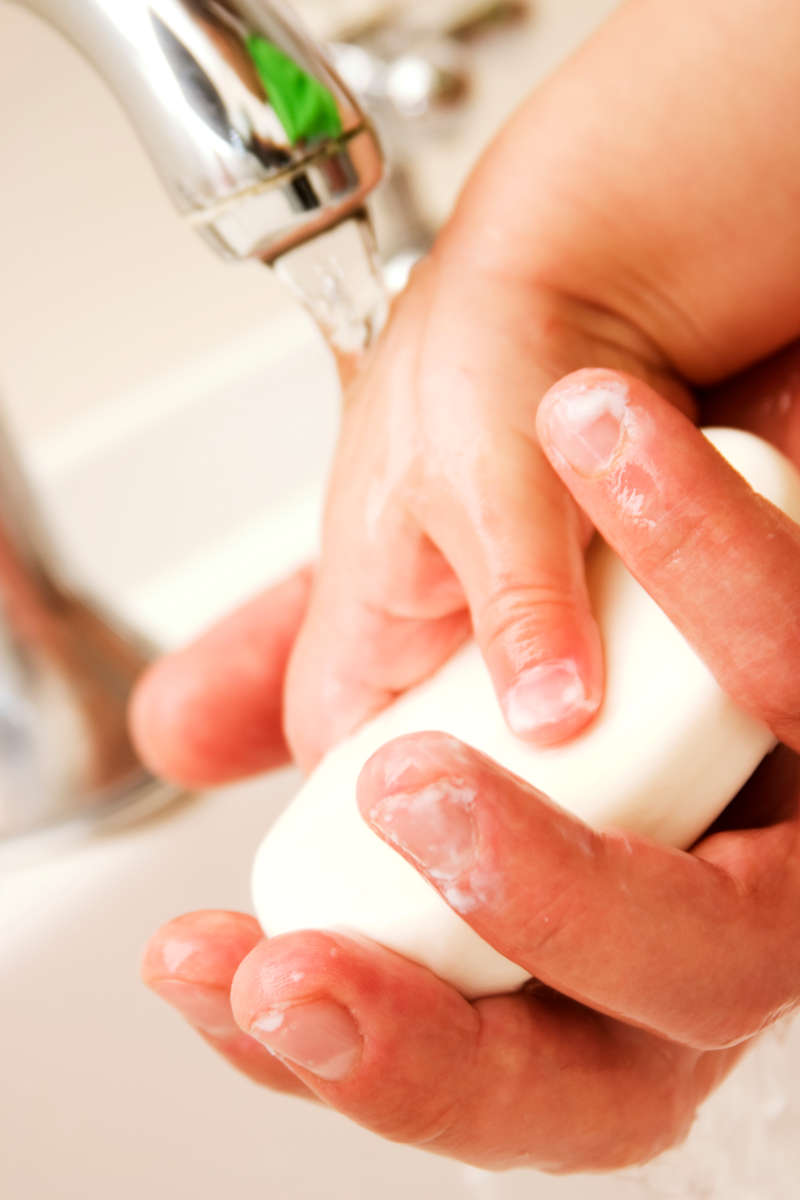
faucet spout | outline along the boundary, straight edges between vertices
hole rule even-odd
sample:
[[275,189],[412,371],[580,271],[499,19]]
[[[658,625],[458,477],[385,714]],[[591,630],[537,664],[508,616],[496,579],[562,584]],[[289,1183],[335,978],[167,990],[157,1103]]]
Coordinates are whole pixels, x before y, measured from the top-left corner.
[[322,53],[306,35],[286,5],[263,0],[15,0],[61,31],[92,63],[121,101],[176,206],[218,252],[229,258],[257,257],[269,262],[361,210],[367,195],[382,178],[382,158],[377,138],[367,118]]
[[[366,197],[382,176],[382,157],[370,124],[342,82],[284,6],[265,0],[16,0],[62,32],[101,73],[124,106],[176,206],[220,254],[233,259],[257,257],[271,264],[280,258],[292,277],[308,270],[306,243],[323,234],[333,284],[342,284],[334,269],[342,238],[358,230],[367,254],[366,221],[348,219],[362,216]],[[48,843],[53,830],[93,829],[98,823],[159,807],[175,797],[175,789],[152,779],[139,762],[127,732],[126,705],[134,682],[151,656],[151,647],[74,592],[38,518],[35,500],[0,421],[0,851],[6,852],[40,832]],[[375,298],[357,274],[357,312],[372,316]],[[287,252],[300,250],[300,264]]]

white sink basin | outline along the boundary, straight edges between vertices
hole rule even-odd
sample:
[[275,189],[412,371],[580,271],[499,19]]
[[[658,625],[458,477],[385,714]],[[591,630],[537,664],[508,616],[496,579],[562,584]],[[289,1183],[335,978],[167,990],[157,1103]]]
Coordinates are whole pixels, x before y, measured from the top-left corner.
[[314,553],[325,477],[337,430],[340,397],[333,361],[306,315],[289,303],[272,320],[268,330],[240,337],[132,394],[121,392],[100,409],[90,411],[62,431],[28,445],[26,458],[49,528],[73,579],[114,611],[164,645],[181,644],[217,616]]

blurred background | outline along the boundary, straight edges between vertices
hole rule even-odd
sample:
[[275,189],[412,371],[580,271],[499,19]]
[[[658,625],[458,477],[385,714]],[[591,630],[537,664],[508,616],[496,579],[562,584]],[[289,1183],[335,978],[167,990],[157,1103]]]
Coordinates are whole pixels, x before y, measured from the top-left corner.
[[[68,576],[87,594],[160,647],[177,645],[312,551],[326,465],[335,440],[339,391],[332,358],[308,315],[263,265],[225,265],[177,218],[115,100],[69,44],[22,9],[0,5],[0,263],[0,391],[9,428]],[[151,931],[171,915],[197,907],[248,908],[248,869],[257,840],[297,786],[293,771],[178,803],[153,819],[64,843],[0,849],[0,1194],[22,1200],[132,1200],[144,1196],[332,1198],[403,1200],[414,1191],[448,1200],[473,1196],[599,1199],[623,1196],[779,1196],[765,1179],[752,1191],[741,1153],[757,1173],[766,1153],[780,1181],[790,1177],[774,1137],[792,1115],[776,1066],[787,1051],[777,1040],[736,1079],[700,1130],[696,1149],[646,1174],[616,1179],[551,1180],[524,1174],[498,1179],[379,1141],[330,1114],[266,1094],[233,1075],[137,983],[138,952]],[[616,0],[535,0],[531,4],[467,0],[297,0],[313,33],[332,46],[341,70],[362,92],[386,139],[392,170],[373,206],[380,244],[395,286],[441,224],[479,151],[526,92],[616,6]],[[744,1097],[759,1095],[760,1119],[751,1121]],[[731,1169],[731,1141],[739,1147],[738,1167]]]

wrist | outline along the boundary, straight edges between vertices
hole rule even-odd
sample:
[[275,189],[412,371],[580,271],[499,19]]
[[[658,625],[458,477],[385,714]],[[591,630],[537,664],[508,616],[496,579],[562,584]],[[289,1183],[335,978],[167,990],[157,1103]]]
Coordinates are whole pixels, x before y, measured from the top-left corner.
[[[568,373],[588,366],[624,371],[643,379],[686,413],[693,414],[693,404],[667,358],[645,330],[615,307],[611,298],[578,294],[561,282],[556,261],[548,263],[509,255],[506,236],[493,237],[479,211],[465,207],[458,211],[439,237],[431,265],[437,276],[437,307],[447,312],[452,326],[460,325],[468,357],[480,343],[491,343],[493,356],[506,347],[506,352],[535,358],[542,383],[542,391]],[[548,241],[548,223],[542,229],[542,241]],[[530,408],[530,395],[519,398]]]

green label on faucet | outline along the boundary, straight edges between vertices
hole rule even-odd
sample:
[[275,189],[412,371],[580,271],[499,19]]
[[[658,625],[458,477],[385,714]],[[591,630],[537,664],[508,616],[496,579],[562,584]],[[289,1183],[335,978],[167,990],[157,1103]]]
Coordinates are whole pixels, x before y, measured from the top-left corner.
[[344,130],[335,97],[321,82],[305,72],[290,58],[271,42],[259,35],[250,35],[247,40],[247,48],[269,99],[292,145],[302,141],[339,137]]

